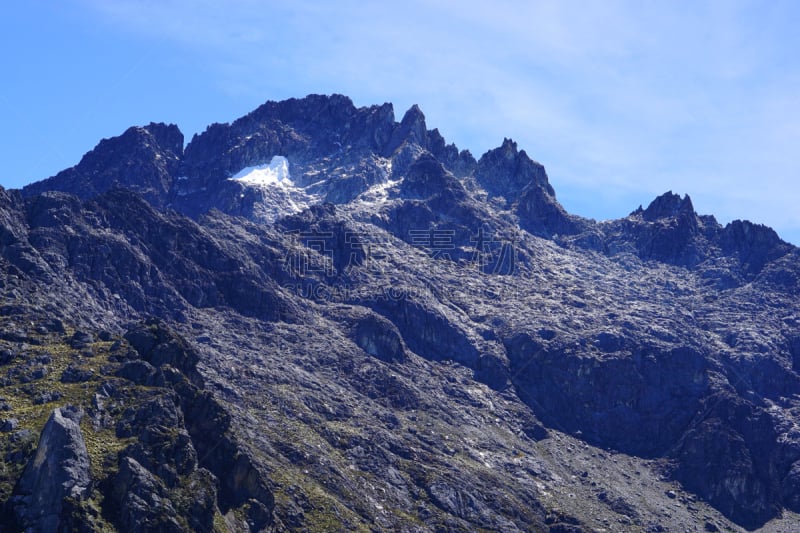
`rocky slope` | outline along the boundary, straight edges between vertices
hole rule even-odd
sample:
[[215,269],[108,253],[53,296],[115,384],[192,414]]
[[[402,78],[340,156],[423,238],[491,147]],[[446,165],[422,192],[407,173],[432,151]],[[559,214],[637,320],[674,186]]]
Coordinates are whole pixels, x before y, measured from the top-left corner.
[[621,220],[598,222],[569,214],[560,206],[544,169],[509,139],[478,159],[446,142],[415,105],[396,123],[391,104],[357,109],[347,97],[333,95],[268,103],[232,124],[214,124],[184,146],[178,127],[154,123],[102,142],[74,167],[19,191],[0,190],[1,342],[3,474],[0,483],[6,529],[210,531],[396,530],[403,531],[577,531],[794,530],[800,510],[800,304],[798,251],[766,227],[740,220],[722,227],[713,217],[697,215],[689,198],[667,193]]

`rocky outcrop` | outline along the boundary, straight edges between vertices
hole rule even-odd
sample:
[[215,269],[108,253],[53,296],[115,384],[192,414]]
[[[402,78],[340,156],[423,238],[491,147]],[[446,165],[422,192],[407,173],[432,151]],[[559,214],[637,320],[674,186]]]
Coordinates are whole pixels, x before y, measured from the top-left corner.
[[513,208],[523,228],[535,235],[550,236],[557,234],[578,234],[585,224],[576,217],[568,215],[556,199],[555,192],[550,184],[544,167],[530,158],[524,150],[518,150],[516,142],[505,138],[501,146],[484,154],[477,163],[474,180],[488,193],[489,199],[498,198],[506,208]]
[[681,197],[668,191],[654,200],[645,210],[640,209],[633,213],[632,217],[641,219],[641,225],[637,231],[635,245],[638,255],[647,261],[651,259],[686,266],[693,267],[705,259],[703,243],[699,242],[701,224],[688,195]]
[[752,276],[760,272],[766,264],[790,252],[791,246],[781,240],[773,229],[746,221],[736,220],[725,226],[720,237],[720,247],[723,254],[737,257],[746,273]]
[[177,513],[167,495],[167,491],[163,484],[138,462],[130,457],[126,457],[121,460],[118,473],[111,483],[108,496],[111,504],[119,509],[117,517],[118,524],[123,531],[149,531],[180,532],[185,531],[177,519]]
[[405,358],[405,344],[397,328],[389,321],[375,314],[367,314],[354,325],[352,334],[357,345],[367,353],[383,361],[402,363]]
[[587,223],[578,217],[568,214],[553,196],[546,194],[542,188],[536,185],[529,185],[521,191],[515,211],[519,218],[521,227],[535,235],[550,237],[557,235],[573,235],[581,232],[586,227]]
[[[446,170],[442,164],[429,153],[424,153],[414,161],[408,170],[400,188],[400,194],[405,198],[431,201],[434,197],[446,197],[441,203],[447,202],[452,203],[466,200],[466,194],[463,188],[456,178]],[[434,209],[442,205],[433,205]]]
[[548,196],[555,197],[555,192],[550,184],[544,166],[530,159],[526,152],[518,150],[517,143],[505,138],[501,146],[486,153],[478,161],[475,173],[476,182],[488,193],[490,198],[495,197],[502,197],[506,205],[510,205],[514,203],[523,189],[529,186],[538,187]]
[[177,126],[152,123],[144,127],[132,127],[119,136],[101,141],[94,149],[86,154],[76,166],[61,172],[52,178],[26,186],[23,190],[24,195],[30,197],[53,190],[71,193],[83,199],[91,198],[114,188],[124,187],[140,194],[152,205],[162,207],[167,204],[176,174],[183,156],[183,135]]
[[[217,507],[224,513],[245,506],[251,519],[251,530],[260,531],[273,521],[274,498],[265,481],[265,476],[255,465],[247,452],[230,432],[230,418],[223,408],[203,387],[202,379],[197,371],[198,356],[185,341],[159,320],[151,319],[135,327],[126,334],[126,338],[143,359],[163,372],[166,386],[177,394],[168,404],[159,399],[152,407],[139,409],[132,423],[124,431],[139,435],[139,440],[146,443],[146,448],[135,445],[124,454],[137,459],[139,466],[145,465],[169,486],[174,487],[179,479],[189,476],[206,503],[201,506],[201,500],[195,500],[191,512],[183,509],[185,516],[206,517],[202,528],[207,529]],[[177,427],[186,427],[184,432],[165,431],[161,428]],[[190,492],[187,496],[190,500],[198,495]]]
[[425,148],[428,143],[428,133],[424,115],[418,106],[414,105],[406,112],[397,128],[393,132],[388,144],[384,149],[385,155],[391,155],[405,144],[415,144]]
[[[644,260],[651,260],[701,271],[703,277],[714,280],[719,288],[729,288],[753,279],[769,264],[788,254],[792,247],[784,242],[769,228],[744,221],[734,221],[723,227],[711,216],[697,215],[689,195],[680,196],[670,191],[657,197],[645,208],[640,207],[625,218],[608,222],[596,227],[584,227],[577,237],[561,239],[570,244],[603,252],[612,255],[632,253]],[[730,260],[736,262],[736,268],[730,268]],[[779,276],[787,276],[786,271]]]
[[10,502],[19,526],[26,531],[62,531],[65,524],[70,522],[65,505],[66,500],[80,500],[88,496],[92,485],[87,449],[79,426],[83,413],[72,406],[65,406],[54,410],[44,427],[35,453],[18,482]]
[[126,332],[125,338],[145,362],[156,368],[166,365],[173,367],[189,378],[192,383],[199,387],[203,388],[203,380],[196,368],[199,361],[199,356],[196,351],[189,346],[186,341],[172,330],[162,321],[156,318],[150,318]]

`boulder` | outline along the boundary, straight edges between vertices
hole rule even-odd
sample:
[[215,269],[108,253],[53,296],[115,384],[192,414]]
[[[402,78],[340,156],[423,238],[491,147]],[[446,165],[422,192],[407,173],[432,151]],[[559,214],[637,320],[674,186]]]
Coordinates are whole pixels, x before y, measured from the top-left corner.
[[66,406],[54,410],[44,427],[35,454],[26,467],[16,486],[11,500],[16,518],[21,528],[30,531],[57,531],[64,518],[64,503],[66,499],[81,500],[89,494],[92,484],[88,453],[79,424],[84,412],[72,406]]

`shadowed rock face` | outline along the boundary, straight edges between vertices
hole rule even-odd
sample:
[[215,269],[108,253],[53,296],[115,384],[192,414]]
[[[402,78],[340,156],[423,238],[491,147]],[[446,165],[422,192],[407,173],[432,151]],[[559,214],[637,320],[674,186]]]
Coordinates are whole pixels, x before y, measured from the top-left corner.
[[[689,348],[677,348],[667,351],[659,347],[633,347],[631,355],[616,349],[609,357],[587,358],[568,347],[552,343],[541,343],[525,334],[518,334],[508,342],[510,364],[515,383],[523,398],[546,422],[571,432],[579,431],[589,441],[623,450],[629,453],[653,457],[667,452],[685,430],[700,405],[700,400],[708,391],[707,363],[704,355]],[[601,334],[598,344],[601,350],[604,346]]]
[[[9,410],[35,405],[54,412],[36,449],[17,433],[36,422],[24,410],[4,415],[17,488],[5,505],[22,525],[69,518],[130,531],[142,523],[165,530],[202,530],[224,521],[234,530],[324,529],[574,531],[619,528],[632,531],[740,525],[753,529],[800,505],[800,439],[795,429],[800,389],[800,254],[768,228],[739,220],[724,226],[694,210],[690,197],[667,193],[619,220],[598,223],[565,212],[544,170],[510,139],[476,160],[430,129],[416,105],[397,123],[390,104],[357,109],[347,97],[336,95],[272,102],[229,124],[214,124],[185,147],[177,127],[152,124],[102,142],[75,167],[19,192],[0,190],[0,285],[6,298],[0,306],[0,381]],[[90,414],[92,431],[105,431],[119,447],[92,471],[81,460],[81,428],[57,405],[52,393],[66,394]],[[58,439],[67,462],[36,462],[41,448]],[[287,159],[289,176],[280,182],[266,170],[276,155]],[[265,171],[262,183],[228,179],[249,166]],[[101,493],[105,507],[94,517],[87,502]],[[56,340],[62,351],[41,352]]]
[[370,314],[359,320],[353,331],[356,344],[367,353],[386,362],[403,362],[405,355],[405,348],[403,338],[393,323],[376,315]]
[[183,155],[184,138],[177,126],[153,123],[144,127],[132,127],[118,137],[102,140],[96,148],[86,154],[76,166],[61,172],[52,178],[26,186],[23,190],[24,195],[31,196],[52,190],[68,191],[83,199],[90,198],[117,187],[125,187],[138,193],[154,206],[163,207],[166,203]]

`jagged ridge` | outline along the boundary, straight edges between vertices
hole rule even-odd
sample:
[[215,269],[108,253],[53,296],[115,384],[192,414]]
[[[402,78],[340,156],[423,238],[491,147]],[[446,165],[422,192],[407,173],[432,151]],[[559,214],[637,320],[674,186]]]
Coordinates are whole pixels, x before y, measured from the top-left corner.
[[[630,490],[647,492],[653,508],[671,509],[673,526],[698,519],[698,508],[676,511],[656,477],[675,480],[739,524],[756,528],[786,509],[798,510],[800,443],[793,428],[800,384],[800,321],[792,314],[798,303],[798,250],[764,227],[739,220],[725,226],[696,213],[689,198],[668,193],[619,220],[601,223],[568,214],[558,203],[544,169],[510,140],[476,160],[429,129],[416,105],[397,124],[390,104],[357,109],[345,96],[312,96],[266,105],[231,124],[213,125],[180,152],[176,127],[153,124],[101,143],[75,167],[19,193],[2,190],[0,240],[5,289],[14,301],[45,306],[46,314],[118,331],[130,320],[157,315],[187,336],[201,353],[200,374],[230,401],[231,428],[263,454],[252,459],[274,485],[276,527],[301,527],[333,520],[340,527],[503,529],[604,527],[606,517],[625,517],[632,530],[662,526],[659,514],[637,504],[626,483],[589,483],[578,469],[574,481],[563,481],[573,434],[588,445],[664,461],[649,482]],[[228,179],[245,167],[268,164],[276,155],[288,158],[292,184],[254,186]],[[134,464],[124,463],[125,483],[147,476]],[[601,477],[595,458],[588,451],[582,468]],[[575,502],[547,496],[563,489],[581,494]],[[565,462],[550,462],[537,450],[545,445]],[[220,512],[239,507],[218,503]]]

